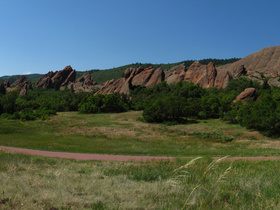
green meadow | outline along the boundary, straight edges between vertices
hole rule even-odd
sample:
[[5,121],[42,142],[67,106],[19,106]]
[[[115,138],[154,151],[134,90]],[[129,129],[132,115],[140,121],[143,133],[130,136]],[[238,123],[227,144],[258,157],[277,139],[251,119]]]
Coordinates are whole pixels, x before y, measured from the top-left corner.
[[171,125],[165,124],[156,124],[141,122],[142,111],[132,111],[128,112],[115,114],[80,114],[76,112],[67,112],[59,113],[49,120],[43,121],[25,121],[1,119],[0,136],[0,143],[4,146],[9,146],[43,150],[87,153],[110,154],[171,156],[178,157],[213,156],[278,156],[280,153],[277,139],[271,139],[260,134],[259,132],[247,130],[239,125],[226,122],[217,119],[190,121],[186,124]]
[[279,161],[257,160],[251,161],[241,160],[231,161],[222,159],[226,156],[279,156],[280,145],[278,140],[263,136],[258,131],[248,130],[236,124],[232,124],[217,119],[189,121],[185,124],[156,124],[143,122],[141,110],[115,114],[80,114],[76,112],[60,112],[49,120],[24,121],[0,119],[0,145],[43,150],[54,151],[107,154],[175,156],[175,161],[124,162],[108,161],[80,161],[38,157],[4,152],[0,152],[0,209],[213,209],[279,209],[280,177]]

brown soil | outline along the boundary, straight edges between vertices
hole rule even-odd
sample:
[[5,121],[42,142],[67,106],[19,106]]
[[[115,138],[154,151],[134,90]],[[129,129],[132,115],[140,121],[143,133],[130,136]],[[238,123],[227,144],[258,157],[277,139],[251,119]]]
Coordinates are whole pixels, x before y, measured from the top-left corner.
[[[29,149],[17,148],[12,147],[0,146],[0,151],[4,151],[13,152],[30,155],[34,155],[48,157],[55,157],[68,159],[83,160],[90,160],[111,161],[140,161],[161,160],[173,160],[174,158],[175,157],[170,157],[148,156],[137,156],[115,155],[93,154],[77,153],[59,152],[45,151]],[[245,157],[241,157],[237,156],[235,157],[227,157],[222,160],[226,160],[230,161],[241,160],[256,161],[261,160],[280,160],[280,156],[265,156]],[[214,157],[214,159],[218,159],[220,157]]]

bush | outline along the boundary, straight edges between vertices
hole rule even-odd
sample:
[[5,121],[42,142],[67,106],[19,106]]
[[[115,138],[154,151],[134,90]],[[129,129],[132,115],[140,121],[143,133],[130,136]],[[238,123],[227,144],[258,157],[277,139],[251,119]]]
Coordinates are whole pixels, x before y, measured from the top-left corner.
[[146,107],[143,112],[143,118],[148,122],[154,122],[159,123],[171,121],[181,122],[186,121],[186,117],[188,117],[188,113],[186,109],[186,99],[185,99],[181,97],[177,97],[172,95],[168,95],[163,98],[159,98]]
[[121,97],[116,95],[93,95],[83,99],[81,103],[79,105],[79,112],[82,113],[110,113],[115,112],[115,113],[127,111],[129,110],[129,105],[123,101]]

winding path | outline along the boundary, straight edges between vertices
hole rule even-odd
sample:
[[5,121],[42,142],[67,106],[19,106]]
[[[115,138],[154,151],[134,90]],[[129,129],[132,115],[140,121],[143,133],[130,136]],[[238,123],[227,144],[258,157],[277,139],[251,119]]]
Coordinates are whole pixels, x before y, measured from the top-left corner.
[[[3,151],[19,153],[29,155],[34,155],[48,157],[54,157],[67,159],[82,160],[90,160],[111,161],[140,161],[161,160],[173,160],[174,158],[175,157],[170,157],[148,156],[135,156],[119,155],[115,155],[93,154],[78,153],[60,152],[46,151],[29,149],[10,147],[4,146],[0,146],[0,151]],[[239,157],[235,156],[237,157],[229,157],[222,159],[232,161],[237,160],[255,160],[253,161],[260,160],[280,160],[280,156],[267,156],[245,157]],[[214,159],[218,159],[218,157],[214,157]]]

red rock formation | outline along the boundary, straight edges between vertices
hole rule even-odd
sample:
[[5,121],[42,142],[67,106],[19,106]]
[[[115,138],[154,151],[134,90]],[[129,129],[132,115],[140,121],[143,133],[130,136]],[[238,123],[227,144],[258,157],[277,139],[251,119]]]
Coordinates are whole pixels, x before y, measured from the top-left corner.
[[34,85],[37,87],[44,88],[44,89],[51,88],[53,87],[53,83],[51,78],[53,77],[54,73],[51,71],[49,72],[40,78]]
[[69,82],[66,86],[68,87],[66,88],[71,88],[72,85],[72,87],[75,92],[92,92],[97,84],[97,83],[93,81],[91,76],[89,72],[83,75],[83,76],[79,78],[74,82]]
[[19,95],[23,96],[21,95],[27,95],[28,84],[30,84],[26,81],[21,88],[20,91]]
[[180,81],[184,80],[186,69],[185,65],[183,63],[181,64],[173,67],[169,70],[165,71],[165,80],[167,83],[168,84],[174,84]]
[[164,80],[164,73],[162,69],[160,68],[159,68],[155,70],[151,76],[149,80],[144,86],[148,88],[151,88],[160,83]]
[[63,70],[54,72],[51,71],[49,72],[38,80],[35,84],[36,87],[49,88],[53,88],[55,84],[59,86],[67,86],[70,82],[74,82],[76,78],[76,71],[71,68],[73,67],[69,66],[66,66]]
[[[27,93],[27,88],[29,83],[28,82],[26,76],[22,76],[18,78],[11,86],[6,88],[7,92],[10,92],[16,90],[20,90],[20,95],[26,95]],[[9,82],[6,82],[7,85],[9,85]]]
[[[226,65],[221,67],[221,69],[226,69],[232,76],[234,78],[245,75],[248,75],[248,79],[251,76],[260,76],[256,73],[259,72],[263,72],[265,76],[270,77],[275,77],[280,76],[280,46],[277,46],[273,47],[268,47],[249,55],[242,59],[231,64]],[[280,86],[280,83],[277,78],[270,80],[269,83],[275,85]]]
[[93,81],[91,76],[89,72],[88,72],[81,77],[76,80],[75,83],[82,83],[83,85],[92,86],[97,84],[97,83]]
[[246,89],[236,97],[236,99],[232,102],[242,101],[243,103],[246,99],[250,98],[254,97],[252,98],[256,97],[256,89],[254,88],[248,88]]
[[69,65],[64,68],[64,69],[60,71],[56,71],[52,77],[51,76],[52,83],[57,83],[62,85],[63,86],[67,85],[70,82],[74,82],[76,78],[76,71],[72,69],[73,68]]
[[107,94],[120,93],[129,94],[130,91],[133,86],[144,86],[149,88],[163,81],[164,79],[164,72],[160,69],[156,69],[156,71],[153,67],[143,68],[141,67],[136,69],[132,68],[129,68],[125,70],[124,74],[124,78],[121,78],[116,81],[111,81],[103,85],[103,87],[95,94]]
[[22,87],[23,86],[26,81],[27,83],[27,79],[26,76],[22,75],[24,76],[19,77],[14,83],[13,82],[11,86],[14,87]]
[[6,80],[5,82],[4,80],[4,85],[6,88],[10,87],[10,82]]
[[232,77],[230,73],[228,71],[217,68],[217,74],[215,80],[214,87],[223,88],[225,88],[230,80],[232,79]]

